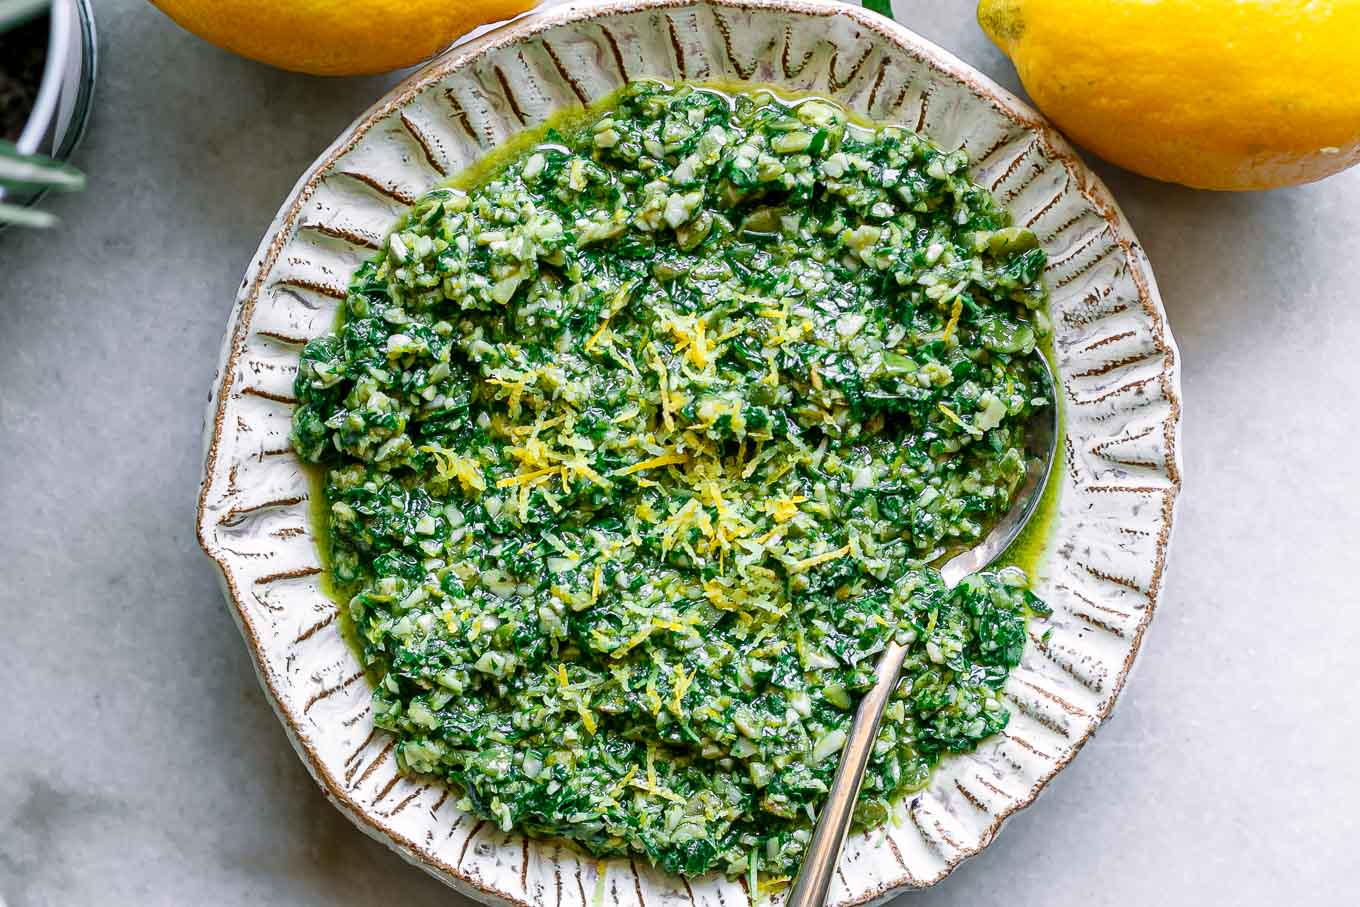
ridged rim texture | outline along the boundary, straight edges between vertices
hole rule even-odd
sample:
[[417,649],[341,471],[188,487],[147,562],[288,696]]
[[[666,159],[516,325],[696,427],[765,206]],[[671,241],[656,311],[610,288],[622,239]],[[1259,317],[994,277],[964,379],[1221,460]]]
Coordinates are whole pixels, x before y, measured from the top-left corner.
[[1005,690],[1014,715],[1008,729],[975,752],[943,761],[927,790],[903,802],[890,825],[849,841],[830,900],[837,907],[866,903],[936,882],[989,843],[1005,818],[1031,802],[1109,714],[1159,600],[1179,484],[1179,359],[1145,254],[1107,190],[1036,113],[968,66],[898,25],[854,7],[795,0],[625,0],[541,11],[457,48],[408,79],[352,125],[300,180],[262,241],[234,307],[210,404],[198,525],[200,544],[221,569],[225,591],[269,697],[308,768],[329,796],[359,827],[462,892],[490,903],[590,907],[600,898],[617,907],[729,907],[750,902],[744,884],[712,877],[686,882],[628,858],[598,862],[562,844],[525,839],[458,811],[444,786],[397,775],[391,738],[371,726],[368,684],[336,628],[337,607],[320,591],[318,554],[309,522],[308,483],[288,443],[296,358],[303,342],[330,329],[353,268],[377,249],[389,224],[425,190],[555,109],[598,99],[630,78],[755,81],[831,96],[866,116],[922,130],[943,147],[967,149],[975,177],[1038,234],[1051,259],[1048,274],[1066,420],[1060,510],[1037,586],[1055,614],[1031,627],[1032,642]]

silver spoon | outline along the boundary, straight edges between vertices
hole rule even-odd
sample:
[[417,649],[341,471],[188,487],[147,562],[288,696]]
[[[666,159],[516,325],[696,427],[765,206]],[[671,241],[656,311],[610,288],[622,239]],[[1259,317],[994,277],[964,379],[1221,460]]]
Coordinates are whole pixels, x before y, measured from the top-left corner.
[[[885,708],[897,684],[899,674],[908,648],[891,641],[877,662],[875,683],[860,702],[839,761],[839,766],[785,907],[823,907],[837,866]],[[992,564],[1020,534],[1039,504],[1055,459],[1059,419],[1054,379],[1045,356],[1038,355],[1050,404],[1029,425],[1026,447],[1034,457],[1010,509],[976,546],[948,560],[939,570],[946,586],[951,589],[967,576]]]

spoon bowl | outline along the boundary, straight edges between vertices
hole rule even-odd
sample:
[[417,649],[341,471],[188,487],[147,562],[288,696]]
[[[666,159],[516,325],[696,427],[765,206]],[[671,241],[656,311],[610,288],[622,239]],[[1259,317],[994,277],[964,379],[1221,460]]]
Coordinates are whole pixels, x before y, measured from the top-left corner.
[[1031,420],[1027,427],[1026,452],[1030,459],[1024,478],[1015,493],[1012,505],[984,538],[972,547],[950,558],[938,567],[947,588],[952,588],[968,575],[983,569],[995,562],[1019,536],[1035,513],[1040,503],[1056,458],[1060,416],[1057,401],[1056,383],[1047,358],[1040,353],[1036,357],[1041,365],[1041,378],[1049,404]]

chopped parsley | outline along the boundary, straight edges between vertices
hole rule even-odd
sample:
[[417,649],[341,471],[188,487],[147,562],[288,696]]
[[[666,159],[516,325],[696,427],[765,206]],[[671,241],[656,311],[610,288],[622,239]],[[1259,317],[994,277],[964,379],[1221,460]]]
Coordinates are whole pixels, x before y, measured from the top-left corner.
[[1008,506],[1025,470],[1024,425],[1045,401],[1034,346],[1047,331],[1044,252],[966,172],[966,159],[902,128],[862,125],[829,101],[641,81],[556,129],[477,181],[428,193],[353,276],[340,329],[307,344],[301,355],[292,441],[302,458],[323,468],[331,579],[344,593],[362,659],[377,679],[373,719],[396,736],[400,765],[454,784],[466,808],[506,828],[569,839],[596,855],[640,853],[670,873],[759,872],[776,880],[795,871],[877,655],[894,635],[911,650],[863,788],[858,821],[881,823],[892,797],[924,786],[941,755],[969,751],[1009,720],[999,692],[1026,645],[1025,617],[1044,610],[1016,569],[970,577],[950,591],[928,564],[979,539]]

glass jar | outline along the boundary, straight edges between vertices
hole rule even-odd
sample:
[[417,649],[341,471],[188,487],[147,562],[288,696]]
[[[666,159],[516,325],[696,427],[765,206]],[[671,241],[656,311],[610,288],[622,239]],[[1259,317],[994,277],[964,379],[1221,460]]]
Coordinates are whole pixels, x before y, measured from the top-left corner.
[[[23,154],[39,153],[62,161],[68,159],[84,135],[90,115],[97,68],[97,48],[94,16],[90,0],[53,0],[49,16],[48,45],[39,89],[31,112],[15,144]],[[33,204],[43,193],[12,193],[7,196],[0,189],[0,198],[15,204]]]

